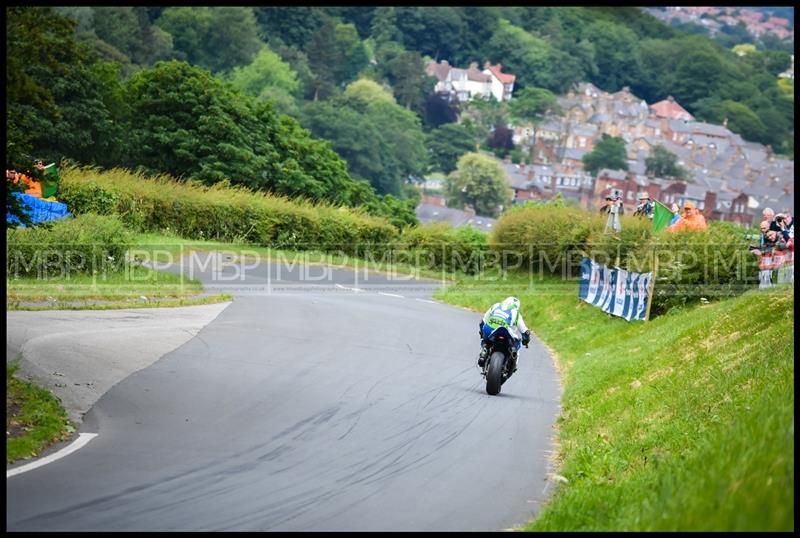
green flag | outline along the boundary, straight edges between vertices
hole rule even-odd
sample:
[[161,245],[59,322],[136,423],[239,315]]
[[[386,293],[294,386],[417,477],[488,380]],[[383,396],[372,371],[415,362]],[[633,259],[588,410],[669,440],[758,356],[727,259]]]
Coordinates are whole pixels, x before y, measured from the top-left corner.
[[658,201],[656,200],[654,204],[654,214],[652,223],[653,227],[652,229],[653,233],[657,233],[667,227],[674,215],[668,208]]

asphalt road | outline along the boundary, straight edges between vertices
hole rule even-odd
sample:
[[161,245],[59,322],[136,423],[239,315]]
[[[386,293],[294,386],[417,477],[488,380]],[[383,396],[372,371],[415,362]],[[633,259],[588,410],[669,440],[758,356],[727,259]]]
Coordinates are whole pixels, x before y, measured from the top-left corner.
[[521,352],[520,367],[498,396],[489,396],[475,363],[478,343],[477,313],[429,301],[436,284],[401,281],[373,274],[357,280],[351,271],[333,270],[323,279],[321,267],[310,281],[299,264],[278,274],[278,266],[263,264],[246,272],[244,279],[231,280],[237,269],[229,268],[214,277],[209,266],[198,272],[209,288],[222,287],[237,298],[188,342],[113,386],[86,414],[80,431],[99,435],[78,451],[39,468],[7,478],[7,530],[100,531],[174,531],[257,530],[383,531],[503,530],[523,523],[536,514],[549,492],[548,465],[560,392],[551,358],[536,338]]

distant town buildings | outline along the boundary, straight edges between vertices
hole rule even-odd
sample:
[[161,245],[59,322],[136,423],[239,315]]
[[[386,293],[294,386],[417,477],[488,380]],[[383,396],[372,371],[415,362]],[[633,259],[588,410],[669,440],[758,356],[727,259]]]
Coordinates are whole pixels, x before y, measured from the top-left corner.
[[770,16],[765,13],[744,7],[732,6],[727,7],[715,6],[673,6],[660,8],[652,7],[641,8],[646,12],[668,23],[674,19],[682,23],[693,23],[706,27],[711,35],[720,31],[724,25],[733,27],[741,23],[753,37],[760,37],[766,34],[772,34],[781,39],[793,39],[793,29],[790,21],[786,18]]
[[[514,143],[525,148],[528,164],[506,162],[504,166],[509,182],[515,191],[515,204],[530,200],[549,200],[557,194],[588,209],[598,209],[608,189],[620,190],[626,207],[634,208],[640,192],[648,192],[652,198],[667,204],[691,201],[710,219],[729,221],[748,225],[758,218],[763,207],[793,210],[794,161],[774,156],[771,147],[745,141],[726,127],[697,121],[671,97],[649,106],[625,88],[615,93],[604,92],[590,83],[581,83],[557,100],[563,113],[561,117],[548,117],[538,125],[535,143],[531,126],[514,126]],[[595,178],[583,171],[582,158],[604,133],[623,138],[626,143],[628,170],[601,170]],[[654,177],[647,174],[646,160],[658,144],[677,156],[677,164],[689,171],[689,177],[684,179]]]

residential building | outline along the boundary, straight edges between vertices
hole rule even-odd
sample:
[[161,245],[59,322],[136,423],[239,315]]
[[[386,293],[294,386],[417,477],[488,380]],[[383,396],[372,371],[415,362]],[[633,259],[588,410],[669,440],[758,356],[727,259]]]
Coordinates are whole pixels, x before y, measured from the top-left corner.
[[492,97],[499,102],[511,100],[516,75],[503,73],[501,64],[493,65],[487,63],[482,71],[478,69],[478,63],[472,62],[467,69],[452,67],[445,59],[439,63],[431,62],[426,66],[426,74],[437,79],[434,91],[438,93],[447,94],[451,99],[465,102],[477,98],[488,99]]

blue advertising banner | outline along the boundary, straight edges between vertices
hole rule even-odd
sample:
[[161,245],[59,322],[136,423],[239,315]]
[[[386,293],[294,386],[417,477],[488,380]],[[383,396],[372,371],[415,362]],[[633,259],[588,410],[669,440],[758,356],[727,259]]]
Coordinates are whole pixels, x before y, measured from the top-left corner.
[[648,301],[649,286],[652,273],[634,273],[616,267],[611,269],[586,257],[581,261],[581,279],[579,287],[579,298],[594,306],[601,308],[605,312],[629,320],[644,320],[646,315],[646,308]]

